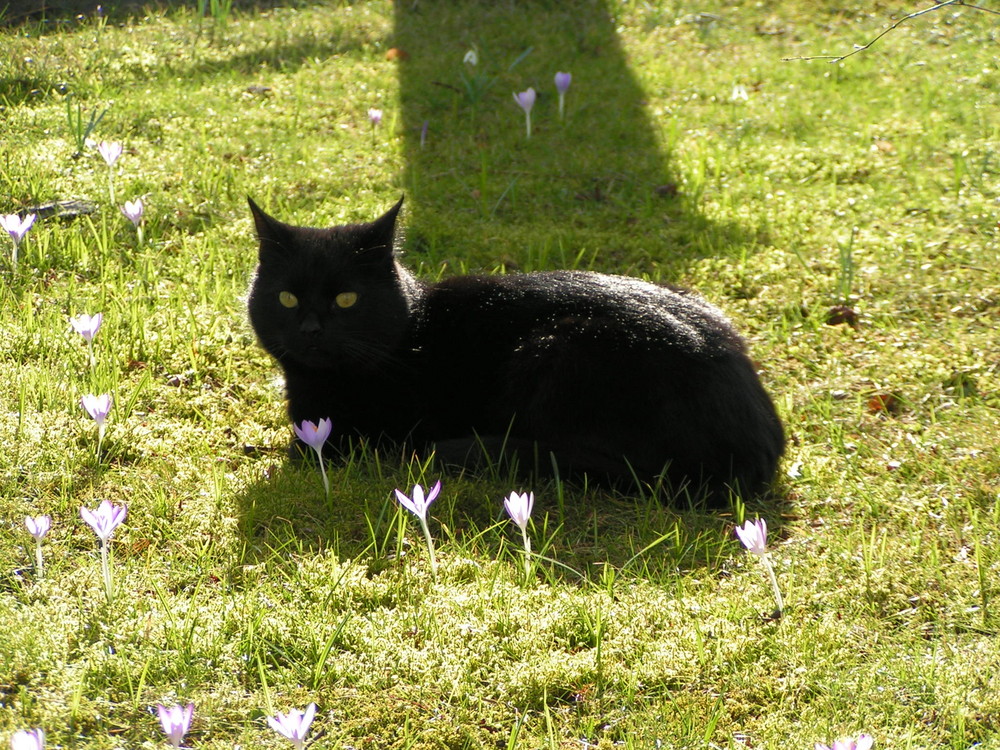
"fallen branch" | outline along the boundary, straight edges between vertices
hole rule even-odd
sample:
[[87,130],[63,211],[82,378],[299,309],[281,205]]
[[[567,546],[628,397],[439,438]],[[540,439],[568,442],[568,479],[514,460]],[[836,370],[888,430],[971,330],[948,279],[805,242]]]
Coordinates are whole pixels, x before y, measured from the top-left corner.
[[828,60],[832,63],[840,62],[854,55],[867,50],[885,36],[907,21],[948,6],[955,5],[992,14],[1000,15],[1000,11],[969,4],[963,0],[945,0],[935,5],[909,14],[900,19],[884,30],[864,45],[856,45],[853,51],[840,56],[828,55],[809,56],[782,58],[782,61],[795,61]]

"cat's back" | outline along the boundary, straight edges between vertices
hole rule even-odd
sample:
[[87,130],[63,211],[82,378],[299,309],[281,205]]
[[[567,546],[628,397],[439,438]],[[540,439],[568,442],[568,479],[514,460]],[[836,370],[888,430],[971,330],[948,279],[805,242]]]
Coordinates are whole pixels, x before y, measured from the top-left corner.
[[424,315],[435,328],[505,332],[503,337],[521,336],[542,326],[569,328],[591,327],[615,334],[624,342],[647,346],[661,342],[703,354],[721,350],[743,349],[742,342],[722,312],[692,292],[635,278],[584,271],[547,271],[541,272],[483,276],[457,276],[428,286],[424,302]]

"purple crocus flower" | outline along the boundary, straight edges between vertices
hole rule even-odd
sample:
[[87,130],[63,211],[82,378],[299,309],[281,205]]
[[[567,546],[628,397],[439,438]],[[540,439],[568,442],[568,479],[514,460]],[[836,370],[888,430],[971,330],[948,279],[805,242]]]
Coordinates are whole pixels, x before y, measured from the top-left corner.
[[23,218],[17,214],[0,215],[0,226],[9,233],[15,244],[19,245],[25,235],[37,219],[37,215],[33,213],[27,215]]
[[752,553],[758,556],[764,556],[767,552],[766,544],[767,538],[767,529],[766,520],[759,518],[752,522],[747,520],[743,527],[736,527],[735,531],[737,536],[746,548]]
[[132,222],[134,226],[138,227],[142,219],[144,211],[144,206],[140,197],[133,201],[126,201],[121,210],[125,217]]
[[316,424],[306,419],[299,424],[293,424],[293,428],[296,435],[307,445],[320,454],[326,441],[332,430],[332,421],[328,418],[322,418]]
[[93,316],[85,313],[70,319],[72,327],[90,344],[100,329],[103,319],[103,314],[99,312]]
[[161,704],[156,705],[161,726],[174,748],[180,748],[184,737],[190,726],[194,710],[194,704],[190,703],[185,707],[178,705],[168,708]]
[[95,510],[91,510],[85,507],[81,507],[80,512],[81,517],[94,531],[100,539],[102,544],[106,544],[116,529],[125,519],[127,512],[127,507],[114,505],[109,500],[103,500]]
[[559,106],[559,115],[562,120],[564,112],[565,95],[571,83],[572,77],[570,73],[566,72],[556,72],[554,79],[558,94]]
[[15,733],[12,737],[10,743],[11,750],[44,750],[44,731],[40,728],[29,730],[22,730]]
[[98,151],[107,164],[109,169],[109,195],[111,203],[115,205],[114,172],[115,164],[121,156],[123,152],[122,144],[118,142],[110,142],[102,141],[97,147]]
[[109,604],[113,601],[113,595],[114,591],[109,556],[109,540],[116,529],[125,519],[127,512],[126,506],[119,506],[115,505],[104,499],[94,511],[82,506],[80,512],[81,518],[94,530],[101,542],[101,554],[102,572],[107,600]]
[[411,498],[398,489],[394,491],[398,502],[406,509],[418,517],[427,544],[432,573],[436,578],[437,566],[433,542],[427,521],[427,511],[429,506],[437,497],[441,490],[441,484],[439,480],[425,497],[424,488],[419,484],[414,484]]
[[40,543],[51,527],[52,518],[47,515],[41,515],[39,516],[27,516],[25,519],[25,525],[28,531],[35,540]]
[[874,739],[871,735],[861,734],[856,739],[850,738],[837,739],[831,747],[821,743],[815,743],[815,750],[869,750],[873,747]]
[[524,560],[526,581],[531,577],[531,542],[527,530],[528,524],[533,507],[534,499],[533,492],[523,493],[512,492],[504,501],[504,505],[513,522],[520,528],[525,556]]
[[36,545],[35,556],[36,574],[40,580],[43,576],[43,564],[42,543],[43,539],[50,529],[52,520],[50,516],[44,515],[33,517],[28,515],[25,519],[25,525],[28,531],[35,540]]
[[776,613],[779,617],[784,609],[783,600],[767,547],[767,525],[765,519],[759,518],[752,522],[747,519],[743,527],[736,527],[735,532],[748,551],[757,556],[768,575],[777,607]]
[[304,748],[306,735],[315,715],[316,707],[315,703],[310,703],[304,712],[292,708],[287,714],[278,714],[273,717],[268,717],[267,722],[275,731],[290,740],[297,750]]
[[117,142],[111,142],[103,141],[96,146],[98,151],[109,167],[114,167],[117,161],[121,156],[123,152],[123,147],[121,143]]
[[332,430],[332,421],[328,418],[319,419],[318,425],[306,419],[299,424],[293,424],[294,431],[300,440],[315,451],[320,467],[325,493],[329,499],[330,489],[322,454],[323,448]]
[[526,90],[518,93],[513,93],[513,97],[517,104],[524,110],[526,118],[526,129],[527,137],[531,138],[531,111],[536,99],[536,93],[534,89],[530,87]]
[[22,218],[18,214],[0,215],[0,226],[9,233],[14,243],[12,255],[12,265],[16,270],[19,247],[25,235],[34,223],[37,218],[37,214],[31,213]]
[[81,405],[98,425],[99,429],[103,429],[112,404],[112,397],[108,394],[104,394],[98,395],[88,394],[81,397]]
[[441,489],[441,483],[439,480],[426,496],[423,487],[419,484],[415,484],[412,491],[412,498],[408,496],[398,489],[395,490],[395,495],[397,499],[402,506],[422,520],[426,520],[426,515],[428,507],[436,498],[439,494]]
[[376,108],[370,108],[368,111],[368,117],[372,126],[372,136],[373,146],[375,143],[376,135],[376,131],[383,118],[383,110]]
[[121,209],[123,214],[134,226],[136,230],[139,244],[143,245],[143,233],[142,222],[144,211],[144,206],[140,197],[132,201],[126,201]]
[[534,497],[533,492],[519,494],[513,491],[504,501],[505,508],[513,521],[523,532],[526,530],[532,510],[534,501]]

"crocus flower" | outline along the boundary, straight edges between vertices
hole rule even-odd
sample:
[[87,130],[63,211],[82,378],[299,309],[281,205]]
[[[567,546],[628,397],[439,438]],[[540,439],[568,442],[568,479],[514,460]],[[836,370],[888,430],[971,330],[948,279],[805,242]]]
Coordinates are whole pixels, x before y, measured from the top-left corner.
[[161,704],[157,705],[158,716],[163,730],[174,748],[180,748],[184,737],[190,726],[194,709],[194,704],[190,703],[185,707],[178,705],[168,708]]
[[114,168],[116,163],[123,153],[123,148],[121,143],[103,141],[96,146],[98,151],[108,165],[109,171],[109,194],[111,203],[115,204],[114,175]]
[[110,394],[104,394],[98,395],[88,394],[81,397],[81,405],[98,425],[98,442],[97,453],[99,458],[105,430],[105,423],[112,404],[112,400]]
[[98,395],[88,394],[81,397],[81,404],[91,417],[97,422],[99,426],[103,426],[111,407],[112,401],[110,394],[104,394]]
[[570,73],[566,72],[556,72],[554,79],[555,85],[557,89],[559,100],[559,113],[560,119],[563,119],[565,95],[571,83],[572,77]]
[[123,214],[134,226],[136,230],[139,245],[143,245],[143,235],[142,220],[144,212],[144,206],[140,197],[132,201],[126,201],[121,209]]
[[302,712],[297,709],[292,709],[286,714],[277,714],[276,716],[267,718],[268,723],[276,732],[290,740],[297,750],[301,750],[305,745],[305,738],[315,714],[316,706],[313,702]]
[[294,432],[303,442],[314,450],[319,454],[322,450],[324,445],[332,430],[332,421],[328,418],[324,418],[315,423],[305,420],[299,424],[293,424]]
[[116,528],[124,521],[127,511],[126,506],[116,506],[104,499],[95,511],[81,506],[80,513],[84,521],[89,524],[101,541],[102,572],[108,604],[113,601],[113,587],[109,557],[109,540]]
[[428,507],[437,497],[441,489],[441,484],[439,480],[426,496],[423,487],[419,484],[415,484],[412,491],[412,498],[404,494],[400,489],[395,489],[395,495],[399,503],[410,512],[417,516],[422,528],[428,548],[432,575],[436,576],[437,566],[433,542],[429,529],[426,516]]
[[504,501],[504,506],[514,523],[523,531],[525,531],[532,511],[534,500],[533,492],[519,494],[513,491]]
[[753,522],[747,520],[742,528],[737,526],[735,531],[740,540],[747,549],[752,553],[758,556],[762,556],[766,554],[767,525],[765,519],[759,518]]
[[429,125],[429,120],[425,120],[422,125],[421,129],[420,138],[420,145],[422,149],[425,146],[426,142],[427,133]]
[[70,320],[72,326],[89,344],[98,332],[101,326],[103,318],[103,314],[99,312],[93,316],[84,313]]
[[736,527],[735,532],[745,547],[760,560],[766,571],[770,580],[777,608],[777,613],[779,617],[784,608],[782,596],[766,545],[767,537],[767,527],[765,519],[759,518],[755,521],[746,521],[743,527]]
[[526,118],[526,129],[527,137],[530,138],[531,134],[531,111],[536,99],[536,93],[534,89],[530,87],[526,91],[518,93],[513,93],[513,97],[517,104],[524,110]]
[[35,540],[40,543],[51,528],[51,517],[46,515],[35,516],[37,517],[27,516],[25,519],[25,524],[28,531]]
[[17,214],[0,215],[0,226],[9,233],[15,244],[19,245],[24,236],[31,227],[38,217],[35,213],[28,214],[23,218]]
[[142,219],[144,211],[144,206],[140,197],[133,201],[126,201],[121,209],[124,216],[138,228]]
[[123,152],[123,147],[121,143],[117,142],[111,142],[103,141],[96,146],[99,153],[103,158],[109,167],[114,167],[117,161],[121,156]]
[[43,750],[44,746],[44,731],[40,728],[29,730],[22,730],[17,732],[12,736],[10,744],[12,750]]
[[513,491],[504,501],[504,505],[513,522],[520,528],[525,555],[525,570],[526,580],[531,576],[531,565],[530,561],[531,551],[531,544],[527,531],[527,527],[533,507],[534,499],[533,492],[519,494]]
[[319,419],[318,425],[306,419],[299,424],[293,424],[294,431],[300,440],[315,451],[320,467],[325,493],[329,498],[329,484],[322,455],[323,448],[332,430],[332,421],[328,418]]
[[127,506],[117,506],[104,499],[94,511],[82,506],[80,512],[82,518],[94,531],[103,543],[107,542],[117,528],[125,519],[127,512]]
[[428,507],[436,498],[439,494],[441,489],[441,483],[439,480],[426,496],[423,487],[419,484],[415,484],[412,491],[412,498],[408,496],[398,489],[394,490],[397,499],[402,506],[422,520],[426,520],[426,515]]
[[28,531],[35,540],[35,557],[36,575],[40,580],[44,575],[42,548],[42,540],[51,528],[51,517],[46,515],[34,516],[36,517],[28,516],[25,519],[25,524]]
[[34,223],[37,217],[33,212],[22,219],[18,214],[0,215],[0,226],[9,233],[14,243],[14,247],[12,255],[12,265],[16,270],[19,247],[25,235]]
[[836,740],[832,746],[828,746],[821,743],[815,743],[815,750],[869,750],[873,747],[874,739],[872,736],[865,734],[860,734],[856,740],[851,738],[844,738]]
[[383,115],[383,110],[376,108],[370,108],[368,111],[368,117],[372,126],[372,134],[373,146],[375,141],[377,127],[381,122]]
[[736,84],[733,88],[730,98],[732,102],[748,101],[749,97],[745,86],[741,84]]

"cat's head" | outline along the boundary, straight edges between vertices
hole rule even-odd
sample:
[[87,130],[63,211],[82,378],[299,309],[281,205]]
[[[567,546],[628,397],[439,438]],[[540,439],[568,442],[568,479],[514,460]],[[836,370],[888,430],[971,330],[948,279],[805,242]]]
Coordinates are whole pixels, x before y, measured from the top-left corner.
[[417,291],[415,282],[395,259],[393,247],[397,217],[403,199],[373,222],[322,229],[294,226],[274,219],[249,200],[260,244],[258,268],[250,290],[248,307],[251,322],[263,347],[285,366],[326,369],[383,367],[410,324],[410,311]]

